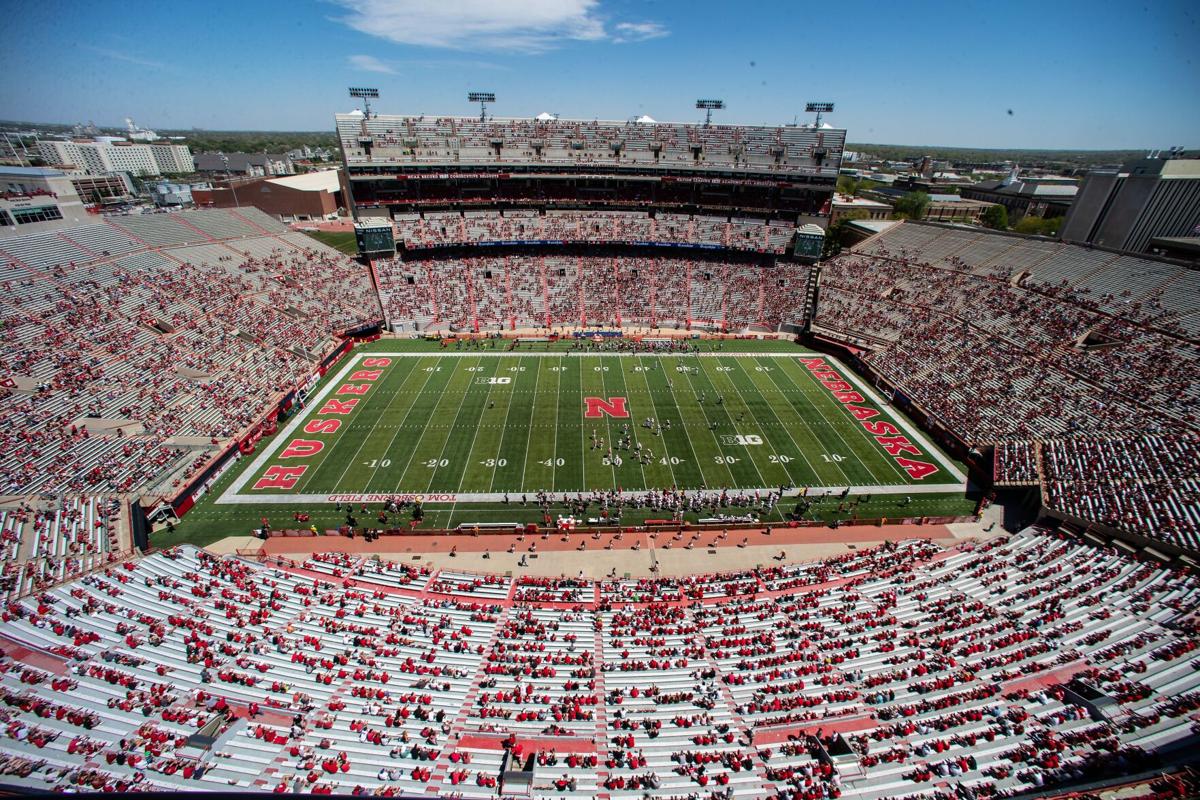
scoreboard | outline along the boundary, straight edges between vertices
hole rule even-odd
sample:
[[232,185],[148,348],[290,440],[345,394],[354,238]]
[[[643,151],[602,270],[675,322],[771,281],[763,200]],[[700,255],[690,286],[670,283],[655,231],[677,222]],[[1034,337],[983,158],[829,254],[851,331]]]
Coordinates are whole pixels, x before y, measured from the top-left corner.
[[377,222],[371,221],[355,223],[355,234],[358,251],[361,255],[376,256],[385,255],[392,256],[396,253],[392,224],[388,221],[381,220]]
[[796,234],[793,253],[796,258],[815,261],[819,260],[822,254],[825,240],[825,233],[818,225],[808,224],[800,227]]

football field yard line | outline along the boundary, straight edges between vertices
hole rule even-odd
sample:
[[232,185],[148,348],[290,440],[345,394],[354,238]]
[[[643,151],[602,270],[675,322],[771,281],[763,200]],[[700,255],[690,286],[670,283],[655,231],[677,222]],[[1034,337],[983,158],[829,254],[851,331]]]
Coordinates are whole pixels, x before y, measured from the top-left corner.
[[[474,451],[480,431],[483,427],[482,416],[480,416],[475,425],[471,443],[467,450],[466,459],[466,463],[454,491],[458,492],[462,490],[462,483],[474,463],[475,454]],[[493,387],[496,385],[489,379],[482,409],[486,411],[492,400]],[[462,408],[460,404],[459,412],[456,415],[455,420],[452,424],[450,435],[447,439],[447,443],[454,437],[457,428],[458,416],[461,412]],[[505,424],[505,428],[507,425],[508,417],[507,413],[512,407],[511,396],[506,409]],[[432,489],[432,483],[436,478],[439,469],[435,469],[434,473],[431,477],[430,491]],[[487,491],[491,491],[493,482],[489,479]],[[495,461],[493,461],[492,475],[494,478],[495,468]],[[493,459],[498,458],[498,454],[499,447],[497,447],[497,452]],[[501,432],[501,445],[504,431],[502,427]],[[443,445],[443,454],[444,456],[445,445]],[[510,386],[516,385],[511,383]]]
[[[712,447],[708,455],[717,466],[716,471],[727,473],[730,482],[734,484],[739,483],[730,466],[724,459],[724,453],[715,434],[710,429],[708,437],[694,436],[689,433],[691,420],[685,415],[683,408],[676,399],[676,404],[681,416],[680,423],[690,443],[694,446],[699,446],[699,440],[712,440]],[[677,372],[683,367],[680,379],[685,382],[695,401],[701,415],[704,419],[705,428],[708,427],[707,415],[702,408],[690,377],[692,364],[682,363],[688,359],[680,359],[680,363],[674,365]],[[711,481],[712,465],[707,462],[698,462],[700,470],[702,484],[707,487],[720,487],[721,481]],[[675,399],[675,385],[668,382],[670,395]]]
[[[393,491],[397,492],[406,475],[411,467],[424,435],[425,428],[423,426],[419,434],[414,434],[415,438],[410,449],[410,452],[403,469],[399,471],[397,482]],[[388,447],[389,451],[397,435],[406,427],[413,410],[417,408],[419,403],[414,402],[407,412],[403,421],[389,443]],[[433,365],[419,394],[423,395],[432,376],[441,372],[436,368],[441,366],[441,358]],[[446,394],[445,389],[454,381],[454,373],[450,370],[448,379],[443,387],[443,398]],[[437,405],[435,402],[434,411]]]
[[[774,405],[768,397],[760,391],[758,385],[745,369],[744,359],[733,357],[733,361],[763,402],[774,418],[813,477],[817,479],[817,473],[792,435],[789,426],[784,423]],[[811,481],[799,482],[795,473],[789,468],[787,464],[783,464],[792,485],[809,485]],[[730,374],[728,378],[729,382],[742,400],[743,404],[747,404],[738,381]],[[776,450],[778,455],[782,455],[781,449],[776,446],[772,439],[772,448]],[[763,426],[764,434],[767,426]]]
[[[792,485],[811,485],[822,481],[819,471],[808,458],[805,450],[796,439],[791,429],[798,427],[805,430],[809,429],[807,420],[784,398],[780,398],[781,402],[787,403],[788,410],[796,416],[796,424],[790,425],[784,422],[776,404],[764,390],[768,389],[754,375],[770,375],[756,370],[753,375],[746,367],[746,362],[753,359],[734,358],[737,367],[747,383],[755,389],[792,445],[811,477],[802,484],[796,482],[795,474],[789,469],[789,474],[793,475]],[[770,388],[774,394],[780,394],[778,387],[768,376],[763,379],[770,383]],[[740,382],[731,376],[731,382],[740,391]],[[756,360],[754,365],[766,367],[771,365],[759,365]]]
[[[876,447],[875,443],[868,440],[860,427],[856,428],[859,437],[858,441],[866,446],[856,448],[842,434],[840,428],[825,415],[819,400],[814,404],[833,432],[839,438],[864,466],[874,482],[881,482],[879,474],[870,462],[885,461],[901,483],[909,483],[909,477],[886,452]],[[824,389],[811,374],[801,368],[798,362],[786,362],[793,365],[796,372],[802,375],[802,380],[806,380],[815,387],[815,393],[822,393]],[[795,380],[786,368],[782,372],[799,388],[799,382]],[[873,454],[873,459],[864,459],[860,454],[865,449]],[[845,416],[850,412],[838,411],[843,422],[854,418]],[[839,366],[839,375],[847,372]],[[822,395],[822,400],[827,399],[827,395]]]
[[[455,492],[468,470],[486,469],[486,465],[476,464],[477,450],[485,462],[488,457],[495,458],[504,438],[503,426],[492,421],[500,412],[493,413],[497,403],[511,398],[514,385],[512,363],[517,358],[507,353],[504,358],[494,362],[490,371],[485,367],[465,393],[463,403],[451,424],[450,431],[431,480],[430,491]],[[486,387],[486,391],[479,391],[480,386]],[[506,376],[509,383],[503,383]]]
[[[427,372],[427,376],[421,387],[413,396],[412,401],[405,410],[404,414],[384,449],[383,454],[363,484],[363,491],[367,492],[375,480],[382,461],[387,458],[396,439],[404,430],[412,410],[418,403],[419,398],[425,392],[432,377],[438,373],[436,368],[440,362],[440,358],[435,358],[433,362],[428,365],[431,369]],[[358,455],[356,451],[355,455],[347,464],[346,470],[356,463]],[[334,487],[334,491],[340,490],[345,473],[343,471],[343,476]],[[421,368],[419,362],[414,369]],[[361,444],[358,451],[361,451]],[[369,440],[369,435],[365,441]]]
[[[533,435],[534,418],[536,410],[541,371],[541,362],[537,362],[531,398],[528,424],[527,426],[524,453],[521,468],[521,475],[519,486],[524,487],[526,471],[528,465],[530,445]],[[493,490],[495,481],[495,475],[493,471]],[[520,363],[524,362],[523,356]]]
[[[732,432],[730,435],[735,436],[739,435],[736,424],[724,402],[724,395],[719,392],[706,364],[701,362],[700,371],[709,387],[716,395],[713,400],[720,416],[724,417],[726,423]],[[777,487],[790,481],[790,474],[779,465],[786,481],[767,481],[763,468],[758,462],[753,446],[734,445],[740,447],[739,454],[754,467],[755,473],[758,477],[759,485],[768,487],[773,486]],[[761,431],[762,427],[758,419],[753,419],[753,425]],[[772,473],[768,465],[767,472]],[[717,403],[719,397],[721,402]]]
[[[675,420],[678,424],[671,427],[669,437],[666,431],[662,432],[664,451],[669,449],[667,442],[668,438],[676,438],[682,436],[692,457],[691,468],[688,472],[694,472],[696,477],[696,484],[685,488],[695,488],[707,482],[705,477],[699,455],[693,444],[692,437],[687,433],[682,412],[676,400],[670,383],[669,372],[663,358],[655,357],[657,367],[654,372],[661,373],[664,389],[658,391],[651,389],[656,414],[656,418],[660,425],[663,421],[662,412],[659,407],[658,398],[663,397],[669,399],[676,415]],[[649,389],[649,377],[644,373],[644,379]],[[676,486],[681,486],[677,481]]]
[[556,389],[554,394],[555,400],[555,424],[553,428],[553,445],[550,458],[551,479],[548,488],[549,491],[554,491],[556,484],[557,447],[559,426],[558,424],[563,370],[560,370],[555,373],[557,377]]
[[[336,491],[344,486],[345,477],[348,473],[353,475],[358,466],[358,459],[369,443],[373,448],[380,437],[376,434],[377,427],[367,431],[352,457],[347,460],[340,476],[333,484],[333,490]],[[388,420],[392,418],[394,409],[403,407],[406,419],[408,410],[417,402],[424,388],[423,383],[422,390],[414,393],[396,391],[377,419],[386,425]],[[402,423],[389,438],[389,442],[375,460],[376,466],[371,468],[371,473],[362,484],[362,491],[369,490],[379,470],[384,469],[381,465],[388,457],[392,440],[399,435],[403,427]],[[403,376],[400,386],[420,367],[422,362],[414,362],[413,368]],[[406,402],[397,407],[397,399],[402,396],[406,397]]]
[[[455,415],[438,454],[435,465],[426,488],[426,493],[431,493],[436,479],[442,468],[441,461],[445,460],[446,449],[451,440],[455,440],[458,427],[458,422],[463,408],[471,394],[470,388],[480,376],[472,371],[472,379],[467,385],[467,389],[462,392]],[[491,396],[491,384],[489,379],[488,387],[482,407],[486,407],[487,398]],[[477,421],[472,439],[472,447],[480,427],[478,420]],[[495,369],[488,375],[483,377],[495,377]],[[463,457],[470,458],[469,453]]]
[[[771,434],[771,428],[762,414],[756,413],[738,381],[733,377],[733,368],[722,360],[715,369],[721,381],[729,385],[744,409],[742,416],[749,414],[752,426],[759,432],[764,443],[772,450],[765,455],[769,466],[778,468],[785,480],[771,482],[779,487],[785,484],[800,485],[794,470],[800,470],[798,460],[789,455],[778,439],[779,433]],[[769,401],[752,383],[749,388],[757,399],[774,414],[774,410]],[[733,420],[738,435],[743,435],[743,423]],[[733,414],[729,409],[730,403],[725,402],[726,414]],[[748,454],[755,452],[752,445],[747,447]],[[782,421],[775,415],[780,427],[784,427]],[[716,378],[710,378],[715,388]],[[791,467],[790,463],[796,463],[796,467]]]
[[[637,373],[642,377],[642,381],[646,388],[647,394],[654,412],[656,422],[660,427],[660,439],[662,439],[663,457],[666,461],[673,486],[678,486],[678,480],[671,462],[671,455],[666,440],[665,434],[661,433],[661,427],[662,421],[657,405],[655,393],[651,388],[647,376],[648,367]],[[634,430],[638,430],[641,426],[636,417],[631,420]],[[638,357],[637,366],[645,367],[643,359]]]
[[[816,446],[822,451],[831,451],[822,455],[831,468],[840,474],[844,485],[853,485],[854,481],[843,464],[857,463],[873,480],[878,481],[877,476],[868,463],[844,438],[839,437],[848,450],[848,454],[841,463],[832,457],[837,454],[832,451],[830,435],[822,435],[822,429],[830,429],[834,435],[839,434],[819,407],[826,397],[814,393],[808,392],[793,379],[786,369],[780,369],[777,377],[774,370],[767,374],[779,392],[798,413],[802,413],[797,404],[814,411],[824,424],[820,425],[814,420],[807,427],[811,432]],[[782,385],[781,380],[786,380],[787,386]]]
[[[902,483],[908,483],[908,474],[904,472],[888,454],[877,447],[874,442],[868,439],[861,426],[855,425],[856,441],[865,446],[857,448],[857,452],[861,452],[865,449],[875,455],[874,462],[885,461]],[[816,392],[820,393],[825,388],[818,383],[813,375],[799,366],[798,362],[790,362],[794,367],[796,372],[806,377],[814,386]],[[841,431],[837,423],[831,422],[830,426],[841,440],[853,451],[856,449]],[[873,480],[880,481],[880,475],[867,460],[859,457],[859,461],[865,464]],[[840,418],[845,422],[852,418],[842,414]],[[839,375],[848,372],[839,365]],[[791,377],[786,368],[784,372],[795,382]]]
[[[384,388],[391,380],[390,371],[381,375],[382,380],[372,383],[367,397],[364,402],[360,397],[361,406],[356,405],[353,413],[347,418],[342,418],[345,428],[349,431],[361,430],[360,423],[364,418],[369,418],[374,415],[375,423],[363,432],[356,452],[353,458],[345,464],[333,486],[336,488],[342,485],[347,471],[357,459],[357,453],[371,438],[376,426],[395,402],[399,394],[391,395],[380,409],[374,399],[382,394],[386,395]],[[319,490],[322,470],[328,460],[330,469],[337,469],[339,448],[341,453],[345,453],[344,443],[349,439],[360,434],[354,433],[336,438],[331,444],[330,452],[308,470],[296,488],[297,492],[301,493],[315,482]],[[411,362],[405,375],[409,374],[419,362]],[[340,378],[334,382],[340,387],[345,379]],[[360,355],[355,357],[355,362],[359,362],[364,357]]]
[[[621,376],[622,390],[627,399],[627,412],[629,404],[629,387],[624,375],[624,371],[622,363],[618,361],[616,365],[616,373]],[[630,457],[636,459],[641,477],[641,487],[648,488],[652,485],[647,481],[644,466],[641,462],[641,459],[636,457],[636,451],[630,451]],[[630,428],[630,440],[636,440],[637,436],[632,414],[624,424]],[[610,396],[607,387],[607,372],[602,372],[602,384],[604,388],[606,398]],[[629,460],[623,458],[623,462]]]
[[[465,358],[448,369],[452,377],[444,389],[433,398],[428,398],[418,416],[420,430],[410,462],[398,481],[396,491],[418,493],[438,469],[446,443],[454,433],[453,425],[449,422],[467,400],[470,387],[483,369],[477,357],[470,363]],[[437,438],[443,439],[439,445]]]
[[[604,426],[607,435],[605,439],[607,449],[613,451],[613,458],[607,458],[612,476],[612,487],[620,486],[620,479],[618,475],[615,460],[619,456],[614,446],[612,431],[611,418],[603,414]],[[604,394],[603,368],[607,369],[606,365],[598,363],[592,367],[592,372],[600,375],[600,394]],[[581,391],[580,402],[587,396],[584,384],[584,376],[590,374],[581,366]],[[600,453],[602,466],[607,457],[603,446]],[[593,489],[584,482],[584,491]],[[581,429],[581,433],[586,437],[586,433]],[[581,453],[582,451],[583,443],[581,439]]]
[[[526,425],[512,415],[513,407],[522,403],[518,398],[528,393],[523,389],[521,357],[510,354],[510,358],[502,360],[497,375],[489,379],[489,390],[485,403],[480,406],[475,437],[470,445],[456,489],[445,488],[449,491],[473,490],[480,485],[484,491],[496,491],[496,474],[517,468],[517,457],[512,457],[513,439],[527,432]],[[469,417],[464,423],[470,424]]]
[[[658,488],[678,484],[674,469],[670,461],[667,445],[660,426],[657,437],[653,432],[641,428],[638,423],[638,415],[631,411],[630,416],[631,435],[637,444],[641,444],[642,449],[641,453],[646,455],[646,463],[641,465],[643,473],[646,477],[645,484],[647,488]],[[647,366],[644,359],[638,358],[628,366],[628,370],[622,369],[622,377],[627,394],[635,394],[640,398],[644,395],[653,412],[653,416],[658,417],[655,394],[650,388],[646,378],[647,373],[656,369],[656,361]],[[650,444],[657,441],[663,452],[656,453]],[[645,389],[635,388],[636,378],[631,376],[639,377]]]
[[[744,361],[739,359],[739,365],[749,381],[761,390],[769,389],[766,385],[754,376],[759,375],[764,376],[762,380],[770,384],[769,388],[780,396],[781,401],[786,404],[789,410],[797,416],[801,428],[810,434],[814,446],[824,449],[824,447],[808,418],[801,409],[797,407],[786,390],[781,387],[774,376],[775,369],[756,370],[753,375],[746,369]],[[820,469],[809,460],[805,449],[795,438],[790,429],[785,424],[784,428],[800,455],[808,466],[816,482],[825,483]],[[836,471],[844,482],[850,483],[849,477],[837,462],[831,462],[832,468],[830,472]],[[771,368],[772,364],[761,364],[755,359],[749,359],[758,367]],[[771,402],[766,400],[778,420],[782,421]],[[811,404],[804,407],[811,409]]]
[[[570,430],[574,428],[576,422],[569,422],[564,427],[563,414],[570,415],[570,408],[564,408],[561,402],[562,393],[562,379],[564,375],[575,376],[578,390],[575,400],[582,398],[582,359],[570,359],[562,364],[563,369],[560,373],[559,392],[556,398],[557,424],[555,432],[556,444],[553,461],[554,471],[553,476],[555,489],[566,491],[582,491],[587,485],[586,479],[587,469],[583,427],[580,423],[578,442],[580,458],[579,480],[575,488],[560,487],[558,483],[558,443],[563,437],[559,435],[565,429]],[[565,469],[568,462],[567,457],[574,458],[572,453],[563,458]],[[567,441],[566,447],[572,443]]]
[[[685,372],[689,389],[696,400],[697,406],[704,419],[705,428],[713,440],[715,451],[720,464],[729,475],[729,482],[725,485],[735,486],[741,483],[734,474],[732,466],[727,460],[727,456],[722,449],[717,435],[711,427],[711,421],[692,380],[692,365],[683,365],[687,368]],[[695,369],[700,370],[698,364]],[[760,482],[763,476],[759,475]],[[708,485],[706,477],[706,485]]]

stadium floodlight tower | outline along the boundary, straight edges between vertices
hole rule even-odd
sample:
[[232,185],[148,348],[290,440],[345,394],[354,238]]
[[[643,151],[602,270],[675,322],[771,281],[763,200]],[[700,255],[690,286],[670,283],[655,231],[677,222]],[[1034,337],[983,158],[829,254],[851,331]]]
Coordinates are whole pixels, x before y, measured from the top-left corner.
[[359,87],[349,87],[349,96],[355,98],[362,99],[364,107],[364,114],[366,118],[370,118],[371,114],[369,101],[380,97],[379,90],[375,88]]
[[824,113],[831,113],[834,109],[834,102],[809,102],[806,106],[806,113],[816,113],[815,128],[819,129],[821,125],[821,115]]
[[486,108],[488,103],[496,103],[496,97],[494,93],[488,92],[473,91],[468,93],[468,101],[474,103],[478,102],[481,108],[480,119],[481,122],[486,122],[487,116]]
[[720,99],[698,99],[696,102],[696,108],[706,110],[705,127],[711,126],[712,112],[714,110],[724,109],[725,105],[724,101]]

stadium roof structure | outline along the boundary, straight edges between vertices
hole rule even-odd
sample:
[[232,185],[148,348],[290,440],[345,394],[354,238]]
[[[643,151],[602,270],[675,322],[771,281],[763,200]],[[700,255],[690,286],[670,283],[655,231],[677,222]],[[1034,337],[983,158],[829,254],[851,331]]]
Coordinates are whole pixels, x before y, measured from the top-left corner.
[[1045,183],[1038,181],[1019,180],[1012,182],[1001,180],[993,180],[981,182],[970,188],[982,191],[992,191],[1000,194],[1042,197],[1062,197],[1067,198],[1074,197],[1078,192],[1079,186],[1073,183]]
[[489,117],[485,122],[475,117],[412,115],[335,114],[337,130],[347,166],[353,170],[362,165],[401,164],[412,167],[453,165],[457,171],[464,164],[596,164],[628,171],[657,172],[666,169],[696,171],[726,171],[813,176],[825,179],[837,176],[845,143],[845,130],[830,127],[700,124],[689,122],[666,122],[644,115],[631,119],[617,120],[511,117]]
[[270,179],[266,182],[294,189],[304,191],[316,191],[337,192],[340,187],[337,169],[331,169]]
[[900,220],[868,220],[859,219],[846,221],[848,226],[861,229],[872,234],[882,233],[890,229],[896,225],[900,224]]
[[1161,247],[1167,247],[1173,249],[1191,253],[1200,254],[1200,236],[1195,236],[1191,237],[1156,237],[1151,240],[1151,245]]
[[28,167],[0,165],[0,172],[6,175],[32,177],[53,177],[66,175],[60,169],[41,167]]

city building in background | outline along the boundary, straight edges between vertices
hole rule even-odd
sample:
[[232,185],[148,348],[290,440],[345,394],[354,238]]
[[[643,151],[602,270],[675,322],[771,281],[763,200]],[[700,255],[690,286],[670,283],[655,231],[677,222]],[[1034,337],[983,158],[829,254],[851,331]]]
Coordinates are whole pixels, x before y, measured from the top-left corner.
[[211,186],[203,188],[193,187],[191,195],[198,208],[234,208],[252,206],[284,221],[302,221],[334,218],[344,206],[338,171],[332,169],[298,175],[269,178],[264,177],[213,181]]
[[76,192],[85,204],[103,207],[129,203],[134,200],[135,189],[129,177],[123,173],[116,173],[109,175],[90,175],[85,173],[77,174],[71,173],[71,182]]
[[960,194],[966,198],[995,203],[1005,206],[1008,212],[1010,224],[1026,216],[1045,218],[1061,217],[1067,214],[1079,189],[1076,179],[1059,176],[1019,176],[1019,167],[1014,167],[1005,179],[984,181],[974,185],[960,186]]
[[146,187],[155,205],[160,207],[187,206],[193,204],[193,188],[190,184],[166,181],[162,181]]
[[836,194],[832,201],[830,223],[833,224],[855,213],[858,219],[883,220],[888,218],[892,211],[892,207],[885,203],[865,198]]
[[205,173],[234,174],[249,177],[265,177],[296,174],[295,167],[289,154],[249,153],[234,152],[236,153],[200,153],[195,156],[195,171]]
[[[978,223],[986,209],[997,204],[968,198],[957,194],[927,193],[930,201],[922,217],[925,221],[953,221]],[[920,190],[898,188],[899,180],[896,185],[888,187],[875,187],[862,192],[866,197],[877,201],[892,204],[911,192]]]
[[4,237],[51,231],[87,223],[92,221],[73,185],[72,178],[61,170],[39,167],[18,167],[0,166],[0,237]]
[[122,172],[138,177],[150,177],[165,174],[187,174],[195,171],[192,155],[186,145],[163,143],[150,144],[129,142],[117,137],[102,136],[87,140],[43,140],[38,142],[38,152],[50,165],[61,167],[77,167],[92,175],[103,175]]

